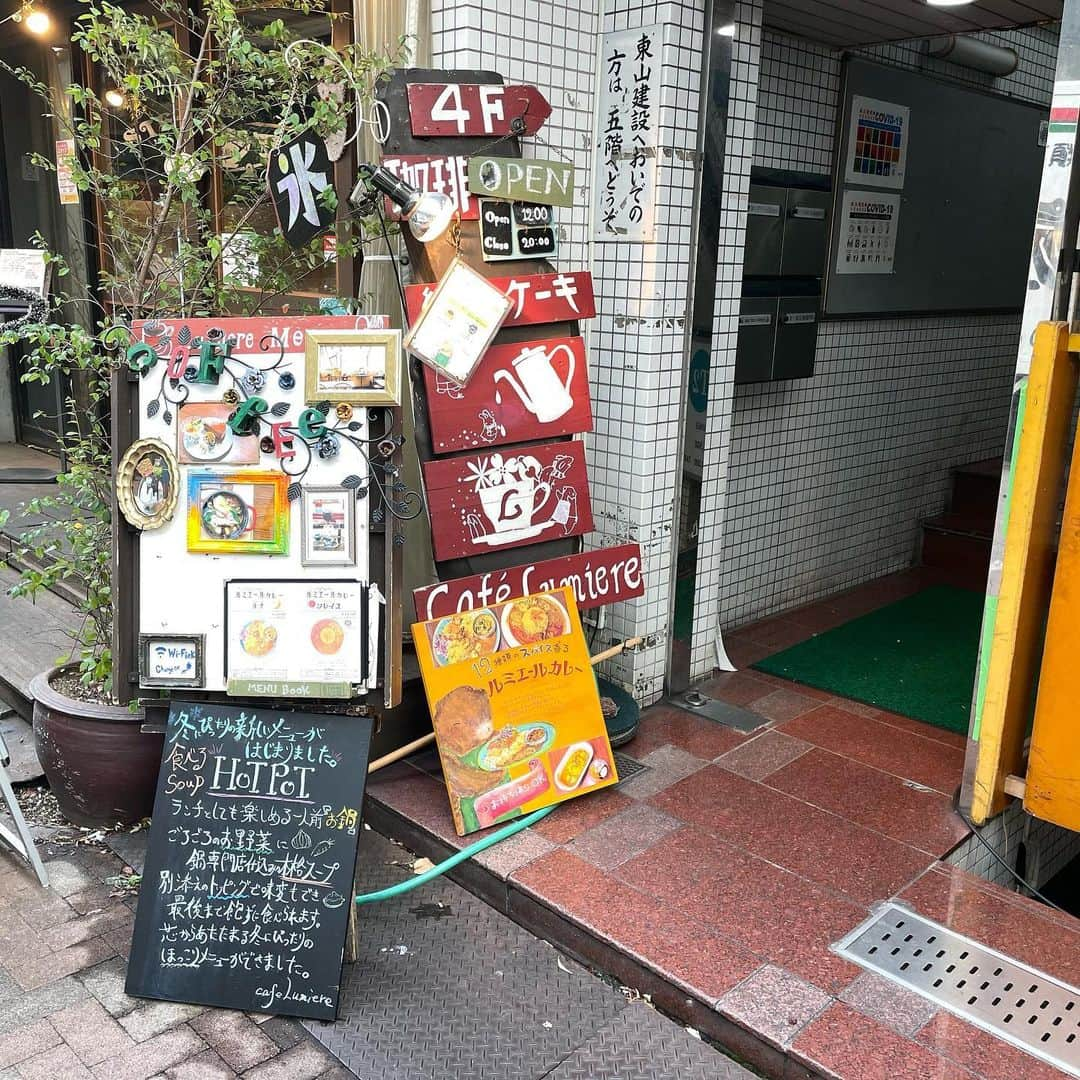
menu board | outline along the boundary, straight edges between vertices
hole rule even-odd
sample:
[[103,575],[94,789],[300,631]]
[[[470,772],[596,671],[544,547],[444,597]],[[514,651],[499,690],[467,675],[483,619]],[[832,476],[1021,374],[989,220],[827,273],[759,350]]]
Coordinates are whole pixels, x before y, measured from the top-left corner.
[[336,1019],[342,966],[372,728],[372,719],[177,701],[171,704],[126,985],[128,995],[327,1020]]
[[619,782],[572,588],[566,587],[415,624],[413,634],[457,832],[462,835]]

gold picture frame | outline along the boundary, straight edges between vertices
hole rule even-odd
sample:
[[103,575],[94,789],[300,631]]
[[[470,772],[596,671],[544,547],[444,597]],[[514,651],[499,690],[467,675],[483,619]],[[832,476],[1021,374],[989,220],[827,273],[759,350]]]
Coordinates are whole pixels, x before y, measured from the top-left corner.
[[343,402],[364,406],[401,406],[401,331],[354,330],[308,330],[305,337],[305,400],[308,405],[328,401],[335,403]]
[[180,481],[176,456],[167,444],[157,438],[144,438],[131,444],[119,462],[116,480],[116,498],[122,515],[129,524],[140,530],[153,530],[161,527],[172,519],[178,501]]

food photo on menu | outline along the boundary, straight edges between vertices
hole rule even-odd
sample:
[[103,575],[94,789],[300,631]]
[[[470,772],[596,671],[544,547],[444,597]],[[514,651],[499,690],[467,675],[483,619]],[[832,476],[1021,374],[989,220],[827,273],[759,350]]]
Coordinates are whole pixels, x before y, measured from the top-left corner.
[[564,588],[415,624],[413,631],[456,829],[462,835],[615,783],[618,779],[601,709],[599,694],[572,592]]

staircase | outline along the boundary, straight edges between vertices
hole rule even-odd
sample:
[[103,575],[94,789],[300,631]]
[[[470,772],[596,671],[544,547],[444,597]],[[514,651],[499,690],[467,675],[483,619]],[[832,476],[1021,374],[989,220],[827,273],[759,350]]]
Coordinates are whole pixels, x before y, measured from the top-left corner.
[[984,591],[988,574],[1002,464],[1000,459],[988,459],[954,469],[949,509],[944,513],[922,522],[921,565],[943,570],[955,585]]

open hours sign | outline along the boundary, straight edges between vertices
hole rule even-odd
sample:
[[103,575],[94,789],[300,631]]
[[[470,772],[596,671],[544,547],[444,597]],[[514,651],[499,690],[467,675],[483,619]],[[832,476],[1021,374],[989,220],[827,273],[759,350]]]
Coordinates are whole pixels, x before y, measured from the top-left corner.
[[514,203],[498,200],[482,199],[480,203],[480,230],[483,259],[488,262],[552,256],[557,253],[557,238],[554,226],[554,215],[552,206],[530,203]]

